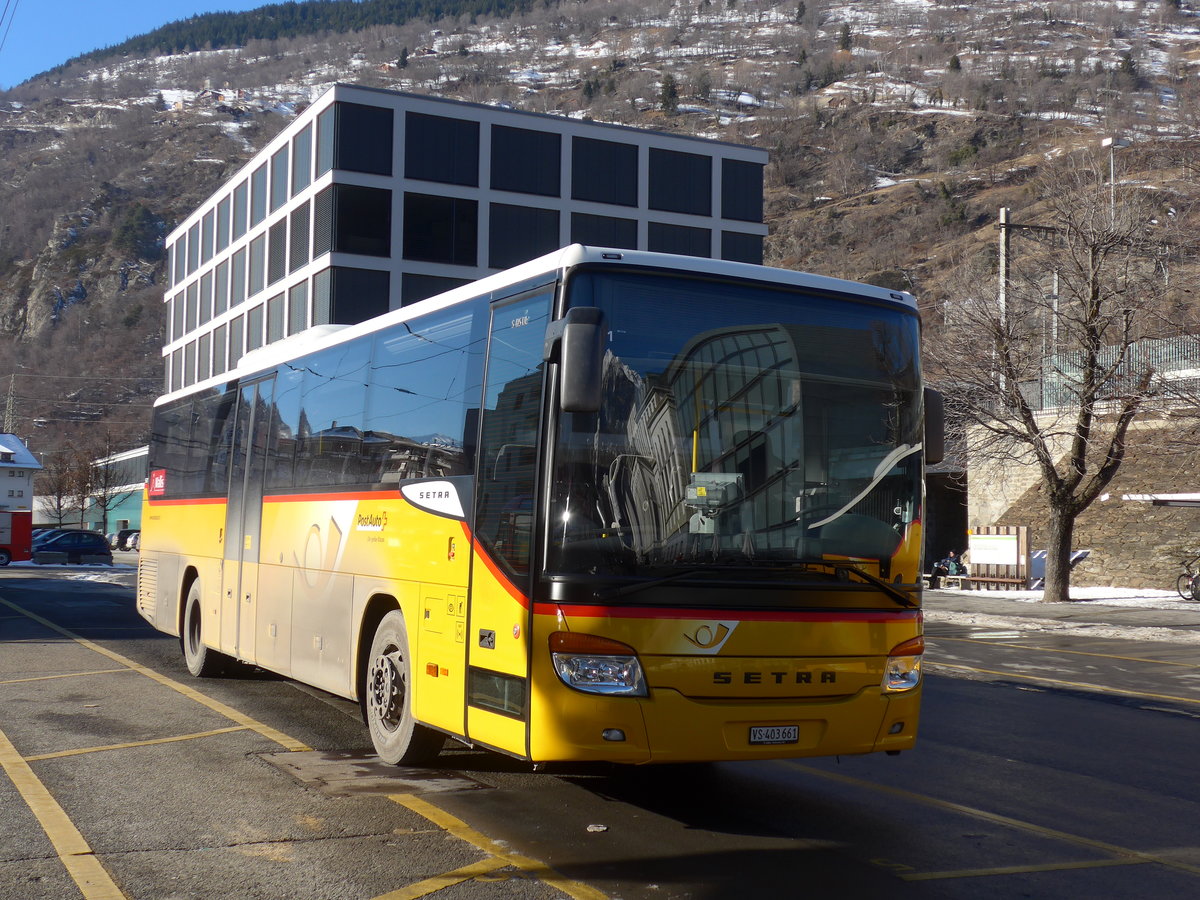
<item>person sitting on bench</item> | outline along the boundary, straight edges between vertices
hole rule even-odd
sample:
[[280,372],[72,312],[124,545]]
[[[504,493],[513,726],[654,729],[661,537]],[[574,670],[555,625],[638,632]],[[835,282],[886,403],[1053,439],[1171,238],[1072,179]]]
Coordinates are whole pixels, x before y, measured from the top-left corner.
[[961,563],[954,550],[949,550],[946,557],[940,560],[935,564],[930,577],[930,589],[937,589],[941,579],[949,575],[956,576],[966,575],[966,569]]

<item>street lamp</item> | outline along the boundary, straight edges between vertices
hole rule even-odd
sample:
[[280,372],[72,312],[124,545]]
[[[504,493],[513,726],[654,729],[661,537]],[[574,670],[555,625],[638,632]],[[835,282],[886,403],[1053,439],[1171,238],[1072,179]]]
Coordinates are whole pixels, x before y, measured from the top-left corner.
[[1110,136],[1102,139],[1101,146],[1109,149],[1110,165],[1109,181],[1110,185],[1110,225],[1115,225],[1115,149],[1120,148],[1125,148],[1129,146],[1129,142],[1125,139],[1118,136]]

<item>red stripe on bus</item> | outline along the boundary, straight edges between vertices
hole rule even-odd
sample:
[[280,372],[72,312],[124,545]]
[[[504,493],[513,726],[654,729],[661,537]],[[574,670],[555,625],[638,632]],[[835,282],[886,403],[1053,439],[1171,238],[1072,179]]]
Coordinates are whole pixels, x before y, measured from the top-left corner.
[[262,498],[264,503],[277,503],[323,501],[357,501],[376,499],[404,499],[399,491],[368,491],[364,492],[324,493],[302,494],[267,495]]
[[730,607],[716,609],[604,606],[578,606],[569,604],[537,603],[533,613],[540,615],[558,615],[560,611],[570,615],[599,618],[711,619],[726,617],[743,621],[825,622],[868,623],[920,621],[920,610],[892,611],[842,611],[838,610],[798,611],[742,610]]
[[526,610],[531,609],[531,603],[529,597],[512,583],[506,573],[500,568],[481,544],[473,536],[467,523],[463,520],[462,525],[465,536],[471,544],[476,556],[481,560],[500,586]]

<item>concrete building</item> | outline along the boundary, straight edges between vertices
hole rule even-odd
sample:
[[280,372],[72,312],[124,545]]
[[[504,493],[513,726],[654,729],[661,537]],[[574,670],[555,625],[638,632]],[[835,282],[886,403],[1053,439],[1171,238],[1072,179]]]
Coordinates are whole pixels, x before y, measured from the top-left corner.
[[316,101],[167,237],[168,269],[165,391],[173,391],[232,370],[243,353],[317,325],[355,323],[536,257],[572,242],[760,263],[766,227],[762,222],[765,151],[748,146],[356,86],[336,85]]
[[20,438],[10,433],[0,433],[0,511],[32,510],[34,491],[34,480],[36,473],[42,469],[41,464]]

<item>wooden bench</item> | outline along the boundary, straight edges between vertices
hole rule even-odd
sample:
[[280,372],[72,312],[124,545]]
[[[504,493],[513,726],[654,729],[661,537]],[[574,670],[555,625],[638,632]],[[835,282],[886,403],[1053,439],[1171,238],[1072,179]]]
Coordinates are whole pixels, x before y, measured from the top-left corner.
[[1027,588],[1027,580],[1022,578],[986,576],[972,576],[968,579],[974,583],[989,585],[1007,586],[1017,590],[1023,590]]
[[[959,590],[970,590],[970,583],[973,579],[969,576],[957,575],[946,575],[939,578],[940,584],[940,588],[951,588]],[[932,575],[922,575],[923,588],[930,588]]]

